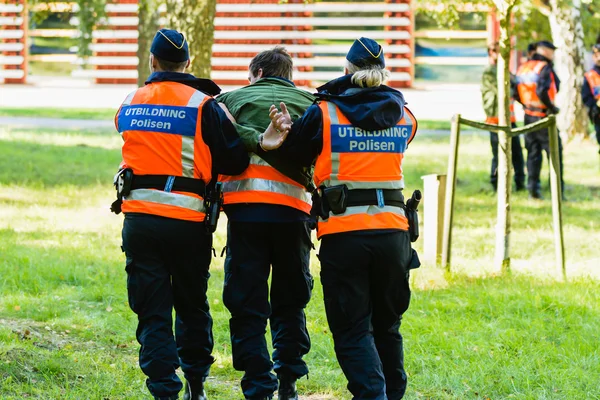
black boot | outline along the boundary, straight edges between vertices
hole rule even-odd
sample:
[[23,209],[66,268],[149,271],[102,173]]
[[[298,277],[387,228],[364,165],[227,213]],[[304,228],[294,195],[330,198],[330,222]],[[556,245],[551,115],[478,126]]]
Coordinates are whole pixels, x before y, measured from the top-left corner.
[[201,380],[192,382],[193,384],[188,380],[186,380],[185,389],[183,400],[208,400],[204,389],[204,382]]
[[279,377],[278,400],[298,400],[298,395],[296,389],[296,378],[286,375],[281,375]]
[[540,189],[530,189],[529,192],[529,197],[533,199],[542,200],[543,200],[543,197]]
[[175,396],[165,397],[154,397],[155,400],[177,400],[179,399],[178,395],[173,395]]

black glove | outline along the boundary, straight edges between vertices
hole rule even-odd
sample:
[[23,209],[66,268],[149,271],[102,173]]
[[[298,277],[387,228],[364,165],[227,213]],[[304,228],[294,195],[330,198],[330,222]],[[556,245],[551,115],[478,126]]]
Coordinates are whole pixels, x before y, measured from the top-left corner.
[[558,107],[554,106],[553,107],[549,109],[549,113],[547,114],[551,115],[555,115],[559,113],[560,109]]

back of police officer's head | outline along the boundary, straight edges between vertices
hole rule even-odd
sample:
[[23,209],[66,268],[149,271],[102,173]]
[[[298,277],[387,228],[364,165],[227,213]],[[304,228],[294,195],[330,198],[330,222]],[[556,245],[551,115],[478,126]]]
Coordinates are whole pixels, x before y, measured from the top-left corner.
[[390,72],[385,69],[385,61],[382,47],[374,40],[362,37],[355,41],[347,54],[345,68],[344,70],[345,74],[352,74],[352,82],[357,85],[364,88],[375,87],[382,85],[390,78]]
[[152,72],[184,72],[190,63],[189,50],[187,41],[183,34],[175,30],[165,29],[161,29],[156,34],[153,40],[150,51],[150,68]]
[[551,61],[554,60],[555,53],[556,47],[552,42],[548,41],[541,41],[537,43],[536,52],[537,54],[541,55]]
[[249,66],[249,81],[252,84],[262,78],[271,77],[278,77],[292,80],[293,68],[293,61],[291,57],[284,47],[277,46],[272,49],[264,51],[256,55],[252,60]]

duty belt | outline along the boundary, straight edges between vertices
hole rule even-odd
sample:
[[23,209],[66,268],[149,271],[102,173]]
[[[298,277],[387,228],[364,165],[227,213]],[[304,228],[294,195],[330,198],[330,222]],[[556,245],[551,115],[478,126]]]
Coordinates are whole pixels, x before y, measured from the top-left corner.
[[183,192],[194,193],[202,197],[205,197],[205,184],[203,180],[177,176],[177,177],[165,175],[134,175],[132,181],[131,190],[140,189],[156,189],[171,192]]
[[378,190],[383,194],[383,198],[385,205],[400,207],[404,207],[404,198],[401,190],[393,189],[354,189],[348,191],[347,207],[374,205],[379,205],[378,196]]

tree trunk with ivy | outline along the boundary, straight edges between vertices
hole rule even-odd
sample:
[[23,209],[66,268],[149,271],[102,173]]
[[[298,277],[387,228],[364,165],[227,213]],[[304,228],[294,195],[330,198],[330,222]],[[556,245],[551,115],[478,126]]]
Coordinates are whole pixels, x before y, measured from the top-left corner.
[[214,20],[216,12],[216,0],[166,0],[167,10],[167,15],[169,19],[169,27],[177,30],[183,33],[188,41],[189,48],[191,59],[190,73],[202,78],[210,78],[211,68],[212,47],[214,39]]
[[581,0],[549,0],[551,11],[549,17],[553,41],[557,48],[555,60],[555,69],[557,74],[561,79],[561,86],[556,100],[561,110],[556,121],[561,132],[567,133],[569,137],[587,133],[588,117],[581,96],[581,88],[583,84],[585,49],[581,10]]
[[138,69],[138,86],[143,86],[147,78],[150,74],[149,62],[148,62],[151,44],[154,36],[159,28],[159,19],[158,4],[157,0],[139,0],[138,19],[139,17],[138,30],[139,34],[137,55],[139,60]]

